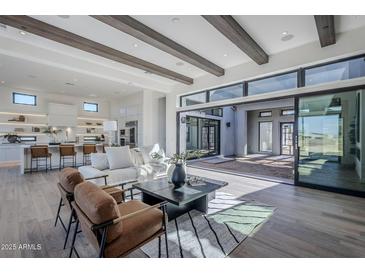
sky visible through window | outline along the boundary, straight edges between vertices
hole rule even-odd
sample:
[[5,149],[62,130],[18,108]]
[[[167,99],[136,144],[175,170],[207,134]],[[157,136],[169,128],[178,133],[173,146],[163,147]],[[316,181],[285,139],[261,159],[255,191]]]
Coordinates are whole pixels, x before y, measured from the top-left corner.
[[18,104],[35,105],[36,105],[36,96],[32,95],[22,94],[18,93],[14,93],[13,96],[14,96],[13,103]]
[[94,103],[84,103],[84,110],[87,111],[94,112],[98,112],[98,104]]

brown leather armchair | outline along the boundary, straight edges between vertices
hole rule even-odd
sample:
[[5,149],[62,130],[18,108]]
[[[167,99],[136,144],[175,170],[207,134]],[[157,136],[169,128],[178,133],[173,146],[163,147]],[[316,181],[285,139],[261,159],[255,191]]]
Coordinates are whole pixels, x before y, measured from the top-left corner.
[[[55,225],[56,227],[58,220],[59,220],[66,233],[64,244],[64,249],[66,247],[72,223],[76,222],[76,216],[71,207],[71,203],[74,199],[74,190],[77,185],[85,182],[85,180],[81,174],[77,169],[71,168],[64,168],[59,174],[59,182],[57,186],[60,192],[61,196],[56,216]],[[114,186],[103,186],[100,188],[109,193],[114,198],[117,203],[123,202],[125,197],[124,194],[125,190],[122,190]],[[67,228],[60,215],[60,212],[63,205],[70,209],[70,215]]]
[[[166,250],[167,258],[168,256],[168,246],[166,228],[166,221],[167,215],[165,209],[166,203],[157,204],[153,206],[148,205],[138,200],[131,200],[118,205],[111,195],[100,189],[92,183],[86,182],[75,187],[75,199],[71,204],[76,213],[77,217],[76,227],[73,235],[72,244],[69,257],[72,257],[73,250],[79,256],[75,246],[75,242],[79,225],[81,226],[81,230],[94,247],[98,250],[99,257],[123,257],[152,240],[165,234]],[[161,252],[161,238],[159,238],[159,249]]]

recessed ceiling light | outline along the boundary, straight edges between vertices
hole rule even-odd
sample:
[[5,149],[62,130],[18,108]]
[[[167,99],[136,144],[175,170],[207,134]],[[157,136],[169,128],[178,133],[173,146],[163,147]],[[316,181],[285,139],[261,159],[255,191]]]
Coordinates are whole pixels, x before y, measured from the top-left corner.
[[133,47],[137,48],[139,45],[137,43],[133,43]]
[[226,53],[224,53],[223,56],[226,57],[229,55]]
[[59,15],[57,16],[63,19],[68,19],[71,17],[68,15]]
[[19,34],[24,35],[28,34],[24,31],[22,30],[21,30],[20,29]]
[[282,31],[282,35],[288,35],[288,31],[284,31],[283,33]]
[[180,20],[180,18],[178,17],[174,17],[170,20],[174,23],[178,23]]
[[179,66],[183,66],[185,64],[182,62],[177,62],[176,65]]

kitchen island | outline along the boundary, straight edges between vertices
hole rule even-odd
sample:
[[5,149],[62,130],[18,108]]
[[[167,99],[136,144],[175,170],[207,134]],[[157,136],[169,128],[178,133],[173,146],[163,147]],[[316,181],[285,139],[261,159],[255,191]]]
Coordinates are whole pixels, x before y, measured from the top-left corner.
[[[20,166],[20,173],[23,174],[30,170],[31,157],[31,153],[30,149],[31,145],[29,144],[19,143],[21,144],[0,144],[0,166],[5,166],[11,164]],[[51,158],[52,162],[52,169],[59,168],[60,160],[59,149],[59,145],[49,145],[49,152],[53,154]],[[76,165],[83,165],[83,143],[79,143],[74,145],[77,153],[76,156]],[[103,152],[103,143],[96,144],[97,152]]]

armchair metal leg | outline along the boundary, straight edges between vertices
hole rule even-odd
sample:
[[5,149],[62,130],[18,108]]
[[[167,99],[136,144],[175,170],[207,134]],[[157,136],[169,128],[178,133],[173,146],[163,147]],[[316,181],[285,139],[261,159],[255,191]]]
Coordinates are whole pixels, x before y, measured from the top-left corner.
[[58,221],[60,211],[62,204],[62,199],[61,197],[59,204],[56,216],[56,218],[54,226],[56,226]]
[[161,258],[161,236],[159,236],[158,239],[158,258]]
[[100,258],[104,257],[104,252],[106,241],[107,235],[107,231],[108,227],[105,227],[104,229],[103,227],[101,242],[100,244],[99,257]]
[[66,233],[66,235],[64,243],[63,249],[65,249],[67,244],[68,239],[71,228],[71,226],[74,214],[74,212],[72,209],[70,216],[68,225]]
[[163,205],[162,209],[163,213],[163,224],[165,235],[165,242],[166,254],[166,258],[169,258],[168,241],[167,235],[167,231],[166,214],[166,205],[167,204]]
[[73,251],[75,247],[73,246],[75,246],[75,242],[78,231],[79,224],[79,220],[77,220],[76,223],[74,232],[72,240],[72,243],[69,255],[69,258],[73,257],[72,256]]

